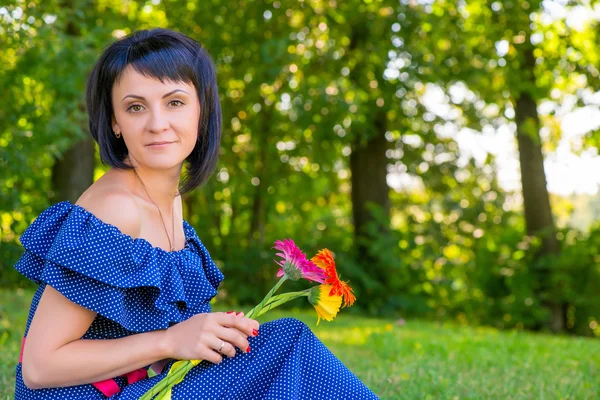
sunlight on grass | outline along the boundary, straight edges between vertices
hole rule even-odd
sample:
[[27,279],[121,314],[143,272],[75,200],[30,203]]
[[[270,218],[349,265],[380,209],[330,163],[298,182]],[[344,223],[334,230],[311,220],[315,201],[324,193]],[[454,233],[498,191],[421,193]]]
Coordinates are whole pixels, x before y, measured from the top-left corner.
[[292,315],[308,324],[316,335],[362,380],[382,398],[391,399],[429,398],[434,399],[477,399],[481,398],[526,399],[530,398],[567,399],[597,398],[600,394],[596,381],[600,370],[600,359],[591,355],[600,353],[600,342],[594,339],[536,334],[517,331],[502,332],[494,328],[461,326],[448,323],[439,324],[421,321],[408,321],[403,327],[391,321],[341,315],[331,323],[321,323],[316,327],[313,312],[296,310],[292,312],[279,311],[270,315],[269,319]]
[[[382,399],[585,399],[600,398],[598,379],[600,373],[600,341],[596,339],[536,334],[518,331],[503,332],[489,327],[470,327],[452,324],[410,320],[400,325],[396,321],[361,317],[342,313],[332,322],[323,321],[317,326],[315,313],[311,310],[281,310],[277,309],[259,318],[260,323],[283,317],[294,317],[306,323],[320,340],[360,379]],[[0,357],[0,399],[12,399],[14,386],[14,371],[32,294],[31,291],[0,291],[0,343],[2,350]],[[213,311],[230,310],[224,305],[215,305]]]
[[388,323],[382,326],[359,327],[355,327],[348,329],[341,330],[337,329],[330,329],[328,330],[315,328],[313,331],[320,339],[347,345],[364,345],[370,338],[373,334],[379,334],[389,332],[392,330],[392,325]]

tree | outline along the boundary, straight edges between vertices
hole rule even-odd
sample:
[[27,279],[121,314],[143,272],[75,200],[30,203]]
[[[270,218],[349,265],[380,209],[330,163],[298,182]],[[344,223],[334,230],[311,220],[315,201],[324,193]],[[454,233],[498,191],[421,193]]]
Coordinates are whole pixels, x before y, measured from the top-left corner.
[[[542,243],[538,254],[540,287],[537,293],[550,311],[549,325],[554,332],[564,329],[566,304],[555,295],[561,290],[552,282],[550,267],[547,260],[560,251],[550,205],[544,169],[543,141],[540,135],[542,124],[538,111],[541,102],[552,98],[551,94],[554,88],[564,93],[575,92],[582,87],[580,77],[597,77],[598,71],[590,67],[597,54],[583,54],[587,48],[577,35],[564,28],[565,20],[549,22],[541,1],[508,1],[475,1],[464,3],[441,1],[423,7],[423,24],[417,35],[431,51],[430,63],[431,81],[447,89],[461,81],[478,96],[475,100],[496,106],[492,116],[481,113],[469,122],[479,126],[507,123],[514,119],[521,170],[525,220],[527,233],[538,236]],[[462,104],[468,116],[473,105]],[[553,132],[556,138],[561,132]]]

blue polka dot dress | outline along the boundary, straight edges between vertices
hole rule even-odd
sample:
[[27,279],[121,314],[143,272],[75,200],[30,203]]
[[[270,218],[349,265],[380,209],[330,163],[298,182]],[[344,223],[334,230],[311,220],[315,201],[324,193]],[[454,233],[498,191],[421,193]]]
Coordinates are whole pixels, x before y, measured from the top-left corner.
[[[210,301],[217,293],[217,288],[224,277],[191,226],[183,220],[186,241],[183,249],[171,252],[153,246],[143,238],[133,238],[123,233],[115,226],[105,223],[81,206],[65,201],[54,204],[43,211],[22,235],[20,239],[25,251],[14,267],[39,285],[33,298],[25,331],[25,337],[46,284],[50,285],[72,301],[98,313],[83,339],[114,339],[138,333],[167,328],[196,314],[211,312]],[[220,365],[203,361],[191,370],[182,382],[173,388],[172,399],[378,399],[340,360],[329,351],[303,322],[293,318],[281,318],[261,325],[259,336],[248,338],[252,351],[246,354],[238,349],[235,358],[224,357]],[[119,390],[108,397],[92,384],[56,388],[30,389],[23,384],[21,362],[16,365],[15,400],[49,399],[137,399],[166,375],[174,360],[170,361],[159,375],[130,382],[124,375],[113,379]]]

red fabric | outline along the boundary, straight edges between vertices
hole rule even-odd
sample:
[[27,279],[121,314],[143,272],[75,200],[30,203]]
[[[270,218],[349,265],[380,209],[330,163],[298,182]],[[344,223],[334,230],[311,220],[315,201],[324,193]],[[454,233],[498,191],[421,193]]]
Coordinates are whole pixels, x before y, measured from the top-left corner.
[[[101,381],[92,383],[92,385],[102,392],[105,396],[109,397],[121,391],[114,378]],[[132,384],[139,381],[147,378],[148,376],[147,369],[141,368],[121,375],[119,376],[123,377],[127,377],[128,384]],[[23,337],[19,359],[19,362],[22,363],[23,355],[23,351],[26,339],[27,338]]]
[[[92,385],[102,392],[105,396],[109,397],[112,396],[120,391],[119,387],[114,379],[108,379],[103,381],[92,383]],[[147,370],[141,367],[140,369],[133,371],[120,375],[122,377],[127,377],[128,385],[144,379],[147,378]]]
[[22,363],[23,357],[23,351],[25,343],[25,336],[22,340],[22,342],[20,354],[19,359],[19,363]]
[[118,385],[114,379],[107,379],[107,380],[96,382],[91,384],[95,387],[100,391],[106,396],[108,397],[112,396],[120,391],[120,389]]
[[128,384],[132,384],[139,381],[147,378],[148,376],[147,370],[143,368],[141,368],[134,371],[128,372],[130,373],[124,374],[127,376]]

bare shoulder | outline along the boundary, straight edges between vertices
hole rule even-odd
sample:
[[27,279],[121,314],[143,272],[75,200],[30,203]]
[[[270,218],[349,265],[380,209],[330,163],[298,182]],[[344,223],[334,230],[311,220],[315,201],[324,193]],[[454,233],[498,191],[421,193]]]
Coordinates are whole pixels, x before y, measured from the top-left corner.
[[138,237],[141,227],[141,213],[138,205],[133,195],[124,188],[109,186],[101,186],[95,187],[92,185],[79,199],[76,203],[105,223],[116,226],[121,232],[134,238]]

